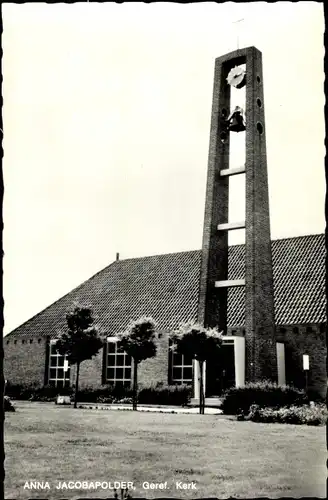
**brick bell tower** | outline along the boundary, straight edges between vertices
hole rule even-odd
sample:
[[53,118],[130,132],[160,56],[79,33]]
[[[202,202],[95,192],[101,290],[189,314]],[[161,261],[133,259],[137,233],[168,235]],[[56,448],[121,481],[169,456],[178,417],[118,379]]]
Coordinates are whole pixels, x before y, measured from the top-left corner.
[[[245,381],[257,381],[263,379],[277,380],[277,361],[275,331],[274,304],[267,171],[264,105],[262,65],[262,53],[254,47],[250,47],[232,52],[216,59],[215,68],[208,165],[205,212],[203,234],[198,321],[205,326],[217,326],[227,334],[227,308],[228,288],[233,287],[245,287]],[[245,276],[237,280],[228,280],[228,231],[245,228]],[[235,175],[245,175],[245,221],[237,223],[229,222],[228,218],[229,198],[229,179]],[[231,134],[245,131],[245,164],[235,168],[230,167],[230,150]],[[237,97],[240,89],[245,87],[245,111],[240,105],[231,110],[231,86]]]

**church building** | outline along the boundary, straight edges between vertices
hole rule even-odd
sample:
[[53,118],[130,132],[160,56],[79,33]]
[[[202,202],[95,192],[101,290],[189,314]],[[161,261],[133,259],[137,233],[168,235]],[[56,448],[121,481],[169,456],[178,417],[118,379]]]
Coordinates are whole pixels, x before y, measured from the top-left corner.
[[[205,364],[205,397],[219,396],[226,388],[264,379],[305,387],[304,359],[309,359],[308,388],[324,397],[326,390],[326,358],[325,337],[326,315],[325,284],[325,236],[321,234],[271,240],[267,170],[262,62],[262,53],[253,46],[224,55],[216,59],[215,67],[202,250],[130,259],[116,261],[10,333],[4,339],[4,364],[5,378],[12,383],[46,385],[65,387],[74,384],[74,370],[56,350],[56,339],[65,326],[65,314],[75,301],[92,306],[105,345],[96,357],[81,364],[80,385],[97,387],[106,384],[131,385],[131,360],[128,355],[117,351],[115,339],[118,333],[125,329],[130,321],[145,315],[153,317],[158,326],[157,357],[141,362],[138,374],[139,383],[146,385],[157,383],[193,385],[194,397],[198,399],[198,365],[191,359],[171,352],[168,335],[182,323],[193,320],[207,327],[218,327],[224,338],[219,358]],[[229,180],[237,175],[245,178],[245,221],[229,221]],[[231,166],[231,153],[234,133],[245,139],[245,165]],[[228,232],[235,230],[245,230],[245,244],[228,246]],[[231,93],[240,98],[237,106],[232,106]]]

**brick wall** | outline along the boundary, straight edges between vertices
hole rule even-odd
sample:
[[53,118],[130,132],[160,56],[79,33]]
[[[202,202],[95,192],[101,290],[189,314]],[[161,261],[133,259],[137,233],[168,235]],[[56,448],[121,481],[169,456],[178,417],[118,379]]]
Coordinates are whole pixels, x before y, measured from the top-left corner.
[[310,359],[310,369],[308,375],[308,384],[309,390],[313,391],[325,397],[327,389],[326,354],[326,345],[325,324],[319,325],[310,324],[308,325],[290,325],[277,327],[277,342],[285,342],[286,383],[301,388],[305,388],[305,375],[303,369],[303,354],[308,354]]
[[273,280],[271,246],[267,168],[265,131],[264,94],[261,52],[252,47],[247,50],[246,75],[246,104],[247,114],[246,137],[246,234],[245,285],[246,373],[246,381],[256,381],[264,378],[277,381],[277,366],[274,312]]
[[[310,368],[308,378],[309,389],[318,392],[321,396],[325,396],[327,386],[325,325],[310,324],[308,325],[281,325],[277,327],[277,342],[285,342],[286,378],[286,382],[297,387],[303,388],[305,384],[305,378],[303,370],[303,354],[308,354],[310,358]],[[46,383],[45,375],[46,357],[46,338],[27,337],[23,339],[19,337],[15,339],[4,339],[4,377],[12,383],[23,384],[35,384],[41,386]],[[169,367],[169,357],[168,350],[169,346],[168,335],[164,333],[157,341],[158,349],[156,357],[142,362],[139,367],[138,374],[139,383],[146,385],[159,382],[168,383]],[[103,357],[102,349],[97,356],[82,363],[80,370],[80,386],[92,386],[96,387],[102,385]],[[243,327],[228,329],[228,335],[246,335]],[[75,368],[74,365],[71,369],[71,383],[75,384]]]
[[220,135],[227,126],[223,127],[224,119],[230,115],[230,86],[225,82],[230,66],[226,64],[225,57],[216,59],[215,64],[209,149],[204,220],[199,295],[198,320],[200,324],[211,327],[218,326],[220,330],[226,331],[227,323],[227,288],[215,289],[215,281],[228,279],[228,231],[217,231],[217,224],[228,222],[229,197],[229,177],[220,177],[220,170],[229,169],[229,133],[222,143]]
[[199,295],[198,321],[205,326],[219,326],[219,330],[227,331],[227,288],[215,289],[215,281],[226,280],[228,273],[228,247],[227,231],[217,231],[217,224],[228,222],[229,176],[220,177],[220,170],[229,168],[229,136],[222,142],[222,118],[230,113],[230,87],[225,79],[233,66],[246,63],[246,107],[247,111],[245,172],[246,176],[246,258],[245,275],[246,295],[245,321],[246,339],[246,380],[253,381],[265,378],[277,380],[277,367],[275,333],[272,265],[265,133],[263,81],[261,52],[253,47],[229,53],[216,59],[215,65],[206,194]]
[[[308,375],[308,389],[325,397],[327,389],[326,348],[326,343],[325,324],[304,324],[300,325],[278,325],[276,328],[276,341],[285,343],[285,353],[286,383],[301,388],[305,388],[305,375],[303,369],[303,354],[308,354],[310,358],[310,369]],[[233,327],[228,329],[228,335],[241,336],[245,336],[245,327]]]
[[[168,383],[168,346],[169,348],[168,334],[162,333],[159,339],[157,339],[157,353],[156,357],[140,362],[138,369],[138,384],[145,385],[155,384],[158,382]],[[106,383],[103,376],[103,369],[104,353],[102,348],[97,355],[90,360],[84,361],[80,366],[80,371],[79,384],[81,388],[89,386],[98,387]],[[71,385],[75,384],[76,370],[76,366],[71,366]]]
[[25,337],[17,337],[16,339],[4,338],[4,376],[10,383],[17,384],[34,384],[39,386],[43,386],[45,382],[46,350],[47,341],[45,338],[41,338],[30,336]]
[[[90,360],[86,360],[82,362],[80,366],[79,381],[79,386],[80,388],[93,386],[95,388],[100,387],[102,384],[103,352],[103,348]],[[70,381],[71,385],[75,385],[76,371],[76,364],[71,367],[70,377]]]
[[157,341],[157,353],[156,357],[141,362],[138,369],[138,383],[145,385],[155,384],[158,382],[168,383],[168,379],[169,353],[168,355],[169,344],[168,333],[162,333],[161,337]]

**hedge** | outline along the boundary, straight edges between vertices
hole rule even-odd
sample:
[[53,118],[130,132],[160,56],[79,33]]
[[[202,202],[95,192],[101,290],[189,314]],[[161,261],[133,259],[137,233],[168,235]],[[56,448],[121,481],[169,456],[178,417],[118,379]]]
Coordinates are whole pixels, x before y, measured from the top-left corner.
[[[104,403],[114,403],[122,400],[123,399],[132,397],[132,389],[128,387],[108,385],[105,385],[98,388],[88,387],[84,387],[79,390],[78,395],[78,402]],[[71,398],[74,400],[74,397]]]
[[192,390],[191,386],[185,385],[153,385],[155,386],[145,387],[140,389],[138,396],[138,404],[151,404],[168,405],[185,406],[189,404],[192,394]]
[[304,392],[304,391],[287,385],[279,386],[278,384],[267,381],[261,381],[263,382],[249,383],[242,387],[234,387],[229,389],[224,395],[221,408],[225,414],[230,414],[232,415],[240,413],[248,414],[251,405],[255,404],[261,407],[271,407],[276,408],[294,405],[298,406],[309,402]]
[[15,384],[7,383],[5,391],[5,394],[12,399],[25,400],[48,401],[54,400],[59,393],[62,395],[71,395],[73,391],[71,388],[60,389],[55,387],[50,386],[46,386],[42,387],[31,384]]
[[[172,405],[183,406],[188,404],[191,398],[192,390],[190,386],[180,385],[181,386],[158,384],[159,385],[141,386],[138,393],[138,404],[147,404]],[[50,386],[38,387],[31,385],[8,384],[6,388],[6,395],[13,399],[36,401],[54,401],[58,395],[70,395],[73,402],[74,398],[74,390],[72,387],[63,389]],[[78,403],[130,403],[132,396],[132,388],[126,387],[105,385],[98,388],[88,387],[82,387],[78,393]]]

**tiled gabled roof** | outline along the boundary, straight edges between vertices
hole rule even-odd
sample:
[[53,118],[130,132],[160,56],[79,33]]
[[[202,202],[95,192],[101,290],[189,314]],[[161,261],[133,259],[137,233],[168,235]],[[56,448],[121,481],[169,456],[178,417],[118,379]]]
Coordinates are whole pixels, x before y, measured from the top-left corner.
[[[326,321],[325,272],[325,260],[326,254],[324,233],[276,240],[272,240],[272,252],[274,287],[275,313],[275,321],[277,325],[322,323]],[[244,288],[233,288],[228,291],[228,326],[243,326],[245,310],[244,306],[245,302]],[[229,279],[237,279],[244,276],[244,270],[245,248],[243,244],[231,248],[231,255],[229,252]]]
[[[75,300],[89,304],[93,307],[101,333],[113,335],[125,328],[130,320],[138,319],[142,315],[153,316],[161,330],[170,330],[177,327],[179,323],[197,319],[198,298],[201,252],[197,250],[169,254],[116,261],[13,331],[8,335],[13,336],[29,335],[54,337],[65,325],[65,314]],[[325,242],[323,234],[276,240],[272,241],[276,324],[280,325],[308,323],[320,323],[326,321],[325,306]],[[244,322],[244,288],[229,289],[228,302],[228,323],[230,327],[242,326]],[[244,245],[236,245],[229,248],[229,279],[236,279],[244,277]]]

